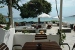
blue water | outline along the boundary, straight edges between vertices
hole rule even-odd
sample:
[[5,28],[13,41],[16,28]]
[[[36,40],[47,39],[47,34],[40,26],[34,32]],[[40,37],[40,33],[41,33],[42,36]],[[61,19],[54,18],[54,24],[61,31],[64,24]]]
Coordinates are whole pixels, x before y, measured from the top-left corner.
[[[18,22],[27,21],[28,22],[29,21],[33,21],[38,22],[38,18],[31,18],[25,19],[27,18],[23,19],[19,18],[14,18],[14,22]],[[71,23],[75,23],[75,17],[65,17],[61,20],[64,22]],[[52,18],[40,18],[40,21],[49,21],[54,20],[58,20],[60,19]]]
[[62,21],[70,23],[75,23],[75,17],[65,17]]

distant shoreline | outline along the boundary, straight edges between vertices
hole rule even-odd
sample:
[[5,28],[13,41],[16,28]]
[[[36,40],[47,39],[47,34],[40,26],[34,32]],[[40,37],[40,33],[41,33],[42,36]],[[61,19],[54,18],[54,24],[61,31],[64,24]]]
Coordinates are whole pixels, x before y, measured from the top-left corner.
[[[19,19],[19,21],[17,17],[16,19],[13,19],[15,23],[16,22],[26,22],[24,21],[28,22],[33,21],[34,22],[38,22],[38,18],[33,18],[23,19]],[[75,17],[73,17],[67,16],[69,17],[64,17],[64,19],[62,19],[62,22],[71,23],[75,23]],[[51,18],[40,18],[40,20],[41,22],[54,20],[58,20],[59,19]],[[9,21],[7,18],[6,21]]]
[[75,17],[75,15],[71,15],[73,16],[68,16],[71,17]]

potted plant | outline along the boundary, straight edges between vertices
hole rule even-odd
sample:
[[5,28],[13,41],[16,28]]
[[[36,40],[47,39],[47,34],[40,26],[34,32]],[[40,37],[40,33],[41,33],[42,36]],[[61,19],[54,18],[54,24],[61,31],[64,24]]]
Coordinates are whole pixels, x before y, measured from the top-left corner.
[[63,44],[64,40],[66,39],[66,35],[64,31],[64,33],[62,33],[63,31],[58,29],[57,35],[59,35],[60,39],[59,40],[59,44]]

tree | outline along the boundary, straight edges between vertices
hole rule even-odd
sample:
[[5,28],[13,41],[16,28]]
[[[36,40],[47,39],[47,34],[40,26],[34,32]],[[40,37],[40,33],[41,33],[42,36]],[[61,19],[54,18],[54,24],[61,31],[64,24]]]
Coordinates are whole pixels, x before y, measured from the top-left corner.
[[[34,18],[41,14],[42,13],[46,13],[47,15],[50,11],[51,13],[51,4],[49,3],[45,0],[30,0],[30,1],[24,4],[22,4],[24,5],[20,7],[19,5],[19,8],[21,13],[20,14],[21,18]],[[38,22],[40,23],[40,18],[38,18]]]
[[0,0],[0,4],[4,4],[8,6],[10,4],[9,1],[12,1],[12,6],[14,7],[18,7],[15,5],[19,3],[18,2],[21,0]]
[[17,4],[19,0],[0,0],[0,4],[4,4],[8,6],[8,10],[9,14],[8,12],[9,22],[9,27],[12,23],[12,28],[13,26],[13,22],[12,11],[12,7],[17,7],[15,5]]
[[51,12],[51,4],[44,0],[30,0],[30,1],[24,4],[22,4],[24,5],[20,7],[20,13],[21,11],[20,16],[23,18],[30,18],[28,17],[32,18],[37,17],[37,15],[41,14],[43,12],[49,14],[47,13]]
[[[14,5],[12,5],[15,9],[20,10],[21,13],[20,14],[21,17],[24,18],[30,18],[28,17],[33,18],[37,17],[37,15],[39,15],[43,12],[49,14],[47,13],[51,12],[51,4],[49,3],[45,0],[30,0],[30,1],[26,3],[21,6],[19,6],[18,1],[21,1],[19,0],[12,0],[12,4]],[[2,0],[2,4],[3,3],[8,5],[8,8],[10,4],[9,0]]]
[[6,18],[5,20],[4,14],[3,16],[0,12],[0,23],[2,24],[6,23]]

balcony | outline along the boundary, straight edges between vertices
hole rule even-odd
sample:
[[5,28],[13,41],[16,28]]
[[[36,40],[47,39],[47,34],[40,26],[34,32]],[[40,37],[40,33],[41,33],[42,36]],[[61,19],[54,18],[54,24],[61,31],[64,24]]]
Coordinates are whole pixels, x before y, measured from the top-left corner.
[[[0,33],[1,31],[0,36],[0,40],[1,38],[0,43],[0,44],[4,42],[7,46],[8,46],[9,50],[12,50],[13,45],[18,44],[20,44],[22,46],[27,42],[38,42],[36,41],[35,41],[35,37],[36,33],[25,33],[25,34],[21,32],[16,32],[15,34],[15,28],[11,28],[10,30],[4,30],[0,28]],[[48,42],[52,41],[56,41],[59,45],[59,35],[54,34],[58,32],[57,31],[58,27],[52,27],[51,29],[47,29],[47,32],[45,33],[47,36],[47,40]],[[68,41],[70,37],[74,38],[73,35],[74,37],[73,32],[73,30],[70,34],[66,34],[67,36],[66,40],[63,42],[66,42],[70,44],[68,45],[71,45],[71,48],[74,43],[74,40],[73,42],[72,40],[73,43],[69,43],[69,42],[70,41]],[[21,49],[21,47],[17,47],[14,49]],[[65,49],[63,48],[62,48],[63,50]],[[65,48],[66,48],[66,47],[65,46]],[[68,50],[68,47],[67,48]]]

